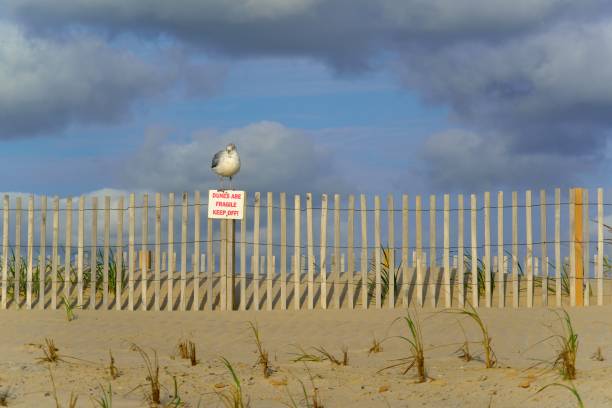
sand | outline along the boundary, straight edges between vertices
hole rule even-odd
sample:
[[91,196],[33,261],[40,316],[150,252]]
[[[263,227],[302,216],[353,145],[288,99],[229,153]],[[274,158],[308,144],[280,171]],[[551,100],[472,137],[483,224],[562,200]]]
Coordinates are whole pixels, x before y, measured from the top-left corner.
[[[177,381],[180,397],[190,407],[223,407],[218,394],[231,390],[231,376],[219,359],[222,355],[232,363],[242,382],[244,395],[253,407],[282,407],[289,403],[291,394],[298,404],[305,407],[298,379],[303,380],[310,394],[312,387],[307,370],[312,374],[324,407],[575,407],[576,401],[569,391],[556,387],[537,392],[543,385],[560,380],[556,371],[546,370],[546,365],[529,369],[539,360],[554,359],[554,339],[537,344],[561,328],[555,314],[546,308],[514,310],[481,309],[481,316],[489,328],[498,362],[495,368],[488,369],[477,359],[466,363],[454,354],[465,338],[457,321],[461,321],[475,355],[481,354],[479,333],[474,323],[456,315],[422,310],[417,314],[422,321],[428,382],[417,384],[414,370],[403,375],[401,367],[377,373],[408,353],[407,342],[389,336],[407,335],[406,325],[394,319],[405,315],[406,310],[339,310],[248,312],[130,312],[76,310],[76,319],[68,323],[64,311],[10,310],[0,312],[0,390],[9,390],[8,407],[55,407],[50,371],[53,376],[61,406],[66,406],[71,393],[78,395],[78,408],[95,406],[91,399],[101,397],[100,386],[112,385],[113,407],[145,407],[146,375],[142,357],[130,347],[134,342],[152,354],[155,349],[159,359],[162,402],[168,403],[174,391],[173,376]],[[578,376],[574,383],[588,408],[612,406],[612,351],[609,340],[612,334],[612,306],[573,309],[569,310],[580,340],[577,365]],[[328,361],[303,363],[292,362],[296,344],[311,352],[313,346],[322,346],[339,357],[343,346],[348,347],[349,366],[336,366]],[[274,373],[266,380],[257,364],[256,346],[247,322],[257,322],[264,348],[268,350]],[[48,364],[36,360],[43,355],[38,346],[46,338],[53,338],[63,361]],[[180,339],[190,339],[196,344],[199,363],[194,367],[178,356],[177,345]],[[109,349],[113,354],[121,376],[113,380],[108,375]],[[373,337],[384,340],[380,353],[368,354]],[[590,359],[599,346],[605,361]]]

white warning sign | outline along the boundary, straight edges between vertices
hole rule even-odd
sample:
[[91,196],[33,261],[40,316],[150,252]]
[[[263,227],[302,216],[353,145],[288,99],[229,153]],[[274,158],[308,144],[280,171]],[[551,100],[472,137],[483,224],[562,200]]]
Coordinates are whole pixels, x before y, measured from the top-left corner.
[[239,220],[243,218],[244,203],[245,191],[227,190],[209,190],[208,209],[208,218],[219,219],[237,219]]

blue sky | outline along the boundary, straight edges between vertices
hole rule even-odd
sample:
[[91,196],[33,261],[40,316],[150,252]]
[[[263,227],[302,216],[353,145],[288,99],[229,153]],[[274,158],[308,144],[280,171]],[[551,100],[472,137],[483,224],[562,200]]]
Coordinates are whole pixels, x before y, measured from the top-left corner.
[[99,0],[86,1],[8,0],[0,11],[0,139],[0,171],[7,175],[3,190],[65,195],[110,188],[132,191],[177,191],[212,188],[217,181],[209,168],[210,157],[229,141],[236,142],[244,163],[236,184],[247,190],[305,192],[404,192],[417,193],[466,192],[604,185],[610,170],[610,128],[612,124],[612,12],[605,1],[587,0],[577,3],[560,0],[519,1],[512,5],[502,0],[365,1],[325,0],[247,0],[235,2],[185,0],[180,2]]

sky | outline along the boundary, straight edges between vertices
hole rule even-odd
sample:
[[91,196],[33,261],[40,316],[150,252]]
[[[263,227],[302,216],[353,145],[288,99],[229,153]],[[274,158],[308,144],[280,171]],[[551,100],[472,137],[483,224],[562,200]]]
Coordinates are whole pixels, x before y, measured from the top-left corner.
[[99,191],[204,191],[218,184],[209,166],[214,153],[233,141],[242,157],[242,168],[234,184],[242,190],[298,193],[474,193],[576,186],[605,187],[611,171],[612,77],[612,4],[603,0],[307,0],[130,0],[4,0],[0,6],[0,167],[5,191],[67,196]]

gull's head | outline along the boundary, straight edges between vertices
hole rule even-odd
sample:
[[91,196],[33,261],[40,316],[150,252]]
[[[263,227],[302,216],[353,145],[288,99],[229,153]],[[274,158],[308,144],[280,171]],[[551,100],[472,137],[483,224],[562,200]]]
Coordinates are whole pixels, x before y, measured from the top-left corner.
[[236,147],[234,143],[231,143],[227,145],[226,150],[229,153],[235,152],[236,151]]

